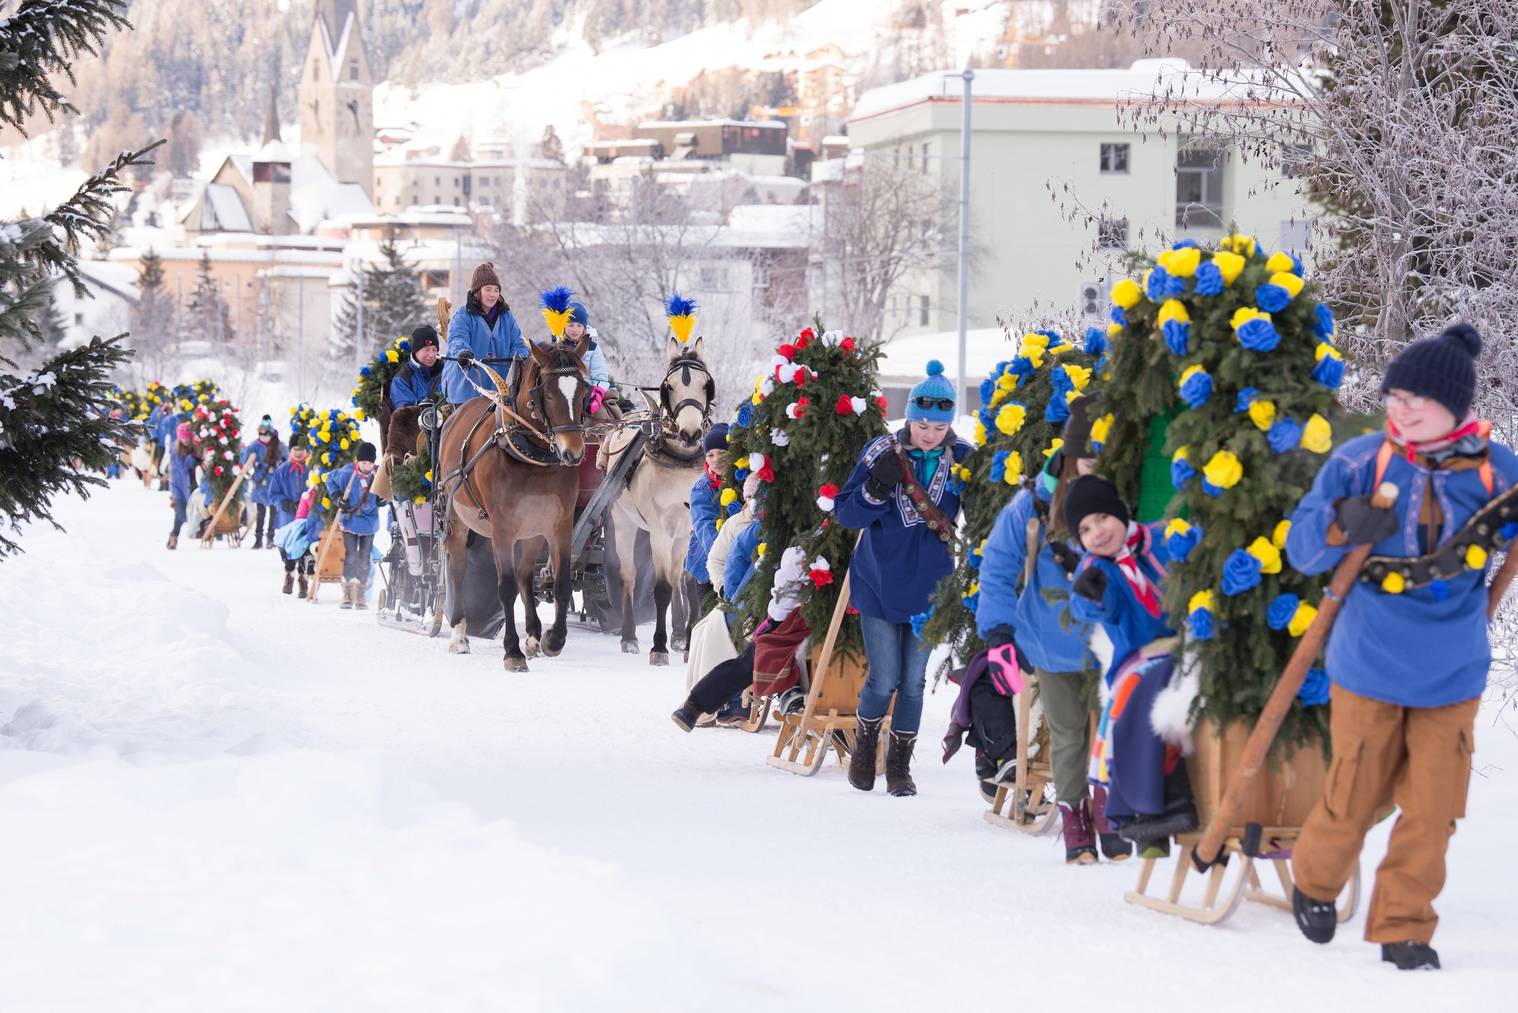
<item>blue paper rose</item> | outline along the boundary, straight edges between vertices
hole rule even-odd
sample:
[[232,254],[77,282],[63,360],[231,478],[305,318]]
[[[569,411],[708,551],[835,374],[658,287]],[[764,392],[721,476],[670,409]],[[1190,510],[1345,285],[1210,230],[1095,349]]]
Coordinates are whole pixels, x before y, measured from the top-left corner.
[[1173,244],[1172,249],[1177,250],[1192,248],[1200,248],[1200,244],[1194,239],[1187,238],[1180,240]]
[[1286,629],[1300,604],[1300,598],[1296,595],[1288,593],[1282,593],[1272,600],[1267,609],[1267,622],[1270,628],[1277,631]]
[[1326,304],[1320,303],[1315,307],[1313,330],[1316,337],[1326,341],[1331,340],[1335,332],[1336,326],[1334,315]]
[[1318,362],[1311,374],[1314,380],[1331,390],[1336,390],[1341,386],[1345,371],[1345,363],[1343,359],[1333,355],[1325,355]]
[[1171,352],[1176,355],[1184,357],[1190,354],[1189,345],[1189,323],[1172,319],[1166,321],[1162,328],[1163,337]]
[[930,620],[932,615],[931,611],[910,615],[909,621],[912,628],[914,637],[920,640],[922,637],[924,628]]
[[1167,536],[1165,543],[1167,551],[1173,560],[1177,562],[1185,562],[1192,552],[1200,542],[1203,536],[1203,528],[1197,525],[1193,525],[1184,533],[1176,532]]
[[1200,265],[1195,274],[1195,290],[1197,295],[1204,296],[1216,296],[1224,289],[1224,281],[1221,271],[1216,264],[1209,261]]
[[1025,356],[1016,356],[1006,369],[1015,376],[1022,378],[1027,376],[1034,372],[1034,367],[1031,360]]
[[1112,321],[1120,325],[1125,326],[1129,323],[1125,310],[1119,306],[1115,305],[1110,308],[1109,314]]
[[1263,353],[1272,351],[1279,345],[1279,335],[1271,321],[1260,318],[1255,318],[1243,324],[1237,331],[1239,341],[1246,349]]
[[1269,283],[1258,285],[1255,292],[1255,299],[1257,307],[1265,312],[1276,313],[1283,309],[1290,303],[1291,295],[1287,290],[1279,286]]
[[1197,371],[1187,378],[1180,388],[1179,392],[1182,399],[1194,410],[1202,406],[1211,396],[1213,389],[1213,378],[1204,371]]
[[1234,413],[1242,413],[1247,412],[1249,408],[1259,395],[1259,389],[1252,387],[1246,387],[1239,392],[1234,409]]
[[742,510],[743,506],[741,502],[735,500],[735,501],[727,505],[726,511],[728,516],[734,516]]
[[1086,332],[1084,349],[1087,355],[1100,356],[1104,354],[1108,347],[1108,340],[1103,330],[1097,327],[1089,327]]
[[1331,684],[1327,673],[1323,668],[1313,667],[1308,673],[1298,694],[1298,698],[1303,707],[1320,706],[1329,702]]
[[989,481],[993,484],[1004,482],[1007,460],[1010,452],[1001,449],[994,455],[988,476]]
[[[1062,394],[1058,394],[1049,400],[1045,414],[1045,420],[1052,424],[1064,423],[1070,416],[1068,403]],[[1056,376],[1063,374],[1063,370],[1055,371]]]
[[737,414],[736,425],[740,428],[746,428],[751,425],[753,413],[751,401],[745,401],[740,407]]
[[995,380],[990,377],[986,377],[980,384],[978,388],[981,402],[983,404],[989,404],[995,392]]
[[1190,633],[1192,638],[1199,641],[1205,641],[1213,638],[1215,630],[1215,621],[1212,611],[1205,609],[1197,609],[1189,614],[1188,619]]
[[1225,561],[1222,574],[1221,587],[1223,593],[1228,596],[1234,596],[1248,591],[1258,586],[1261,580],[1261,564],[1258,558],[1241,548],[1233,551]]
[[1174,488],[1179,489],[1192,479],[1196,477],[1197,471],[1189,462],[1183,459],[1173,460],[1171,466],[1171,480]]
[[1210,497],[1216,498],[1221,496],[1225,490],[1221,487],[1214,485],[1203,477],[1202,484],[1203,492]]
[[1295,449],[1300,443],[1303,428],[1301,424],[1288,416],[1280,416],[1271,426],[1267,434],[1267,440],[1273,452],[1279,454]]

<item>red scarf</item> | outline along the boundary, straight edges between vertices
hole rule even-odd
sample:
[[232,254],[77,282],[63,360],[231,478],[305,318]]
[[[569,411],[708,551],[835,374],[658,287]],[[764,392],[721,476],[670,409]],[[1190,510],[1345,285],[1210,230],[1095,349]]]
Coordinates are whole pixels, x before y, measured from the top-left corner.
[[1420,454],[1434,459],[1442,452],[1453,448],[1463,440],[1474,438],[1484,443],[1489,437],[1491,427],[1489,422],[1478,418],[1471,412],[1455,429],[1441,437],[1419,443],[1407,439],[1397,428],[1394,422],[1388,417],[1386,427],[1388,438],[1405,453],[1407,460],[1412,461]]
[[713,473],[709,465],[704,466],[704,471],[709,483],[709,488],[715,490],[721,487],[722,483],[721,477]]
[[1113,561],[1118,567],[1132,590],[1135,597],[1150,615],[1157,618],[1161,613],[1161,603],[1157,586],[1147,578],[1139,564],[1139,554],[1146,555],[1162,579],[1166,572],[1149,551],[1147,528],[1130,521],[1127,537],[1123,547]]

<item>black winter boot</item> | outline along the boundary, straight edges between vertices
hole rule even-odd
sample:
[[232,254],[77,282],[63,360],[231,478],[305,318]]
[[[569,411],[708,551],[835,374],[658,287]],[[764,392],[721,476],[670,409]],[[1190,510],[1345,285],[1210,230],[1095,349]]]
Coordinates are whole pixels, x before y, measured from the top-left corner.
[[910,775],[910,765],[916,738],[916,733],[899,733],[893,730],[890,734],[886,762],[886,774],[887,790],[890,795],[898,797],[915,796],[916,786]]
[[1415,941],[1404,941],[1382,945],[1382,962],[1391,962],[1400,970],[1437,970],[1441,967],[1437,953],[1429,944]]
[[690,733],[693,729],[702,712],[692,698],[688,697],[671,715],[672,721],[686,733]]
[[[1298,927],[1306,938],[1315,943],[1326,944],[1333,939],[1337,925],[1337,915],[1334,901],[1319,901],[1303,893],[1300,888],[1294,886],[1292,900],[1293,914]],[[1383,959],[1391,959],[1386,956],[1386,948],[1383,946]]]
[[1196,830],[1198,819],[1184,761],[1177,761],[1175,768],[1164,777],[1164,811],[1158,814],[1143,814],[1125,820],[1117,832],[1121,837],[1138,845],[1141,849],[1152,841]]
[[872,791],[875,783],[878,745],[883,719],[870,719],[858,718],[853,750],[851,754],[847,777],[850,784],[861,791]]

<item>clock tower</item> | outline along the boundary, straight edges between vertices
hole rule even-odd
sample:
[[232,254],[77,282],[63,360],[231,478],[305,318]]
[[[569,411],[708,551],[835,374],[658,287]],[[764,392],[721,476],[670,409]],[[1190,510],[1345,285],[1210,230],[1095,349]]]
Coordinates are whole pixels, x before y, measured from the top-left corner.
[[298,91],[301,144],[313,148],[318,158],[339,182],[356,183],[373,199],[373,80],[364,44],[356,0],[318,0]]

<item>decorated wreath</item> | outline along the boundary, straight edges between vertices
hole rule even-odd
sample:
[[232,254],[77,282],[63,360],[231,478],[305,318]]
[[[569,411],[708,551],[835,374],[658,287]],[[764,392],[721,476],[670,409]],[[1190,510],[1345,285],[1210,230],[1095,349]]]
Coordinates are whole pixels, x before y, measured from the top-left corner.
[[191,412],[190,421],[193,448],[196,459],[204,464],[209,471],[214,504],[219,504],[235,482],[242,450],[241,424],[236,410],[225,397],[196,394],[198,401]]
[[290,430],[292,438],[300,436],[311,453],[310,473],[307,480],[308,487],[321,491],[321,495],[315,498],[313,505],[324,518],[329,516],[335,507],[323,487],[328,474],[355,460],[361,439],[359,423],[356,412],[352,414],[334,408],[321,413],[303,401],[290,409]]
[[351,401],[354,417],[361,422],[367,417],[379,418],[384,396],[394,378],[405,366],[410,355],[411,343],[409,337],[400,337],[393,340],[388,346],[382,347],[368,364],[360,368],[356,385],[352,392]]

